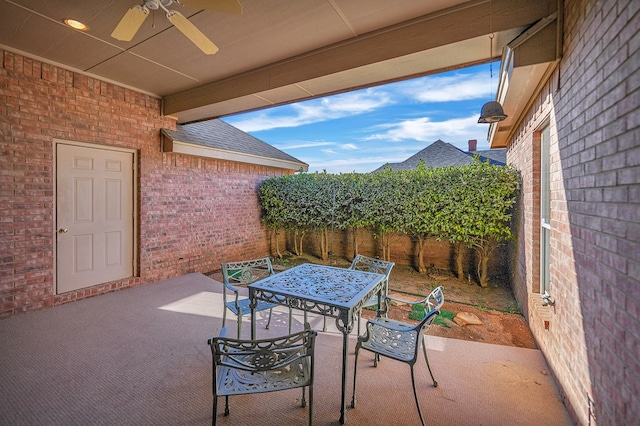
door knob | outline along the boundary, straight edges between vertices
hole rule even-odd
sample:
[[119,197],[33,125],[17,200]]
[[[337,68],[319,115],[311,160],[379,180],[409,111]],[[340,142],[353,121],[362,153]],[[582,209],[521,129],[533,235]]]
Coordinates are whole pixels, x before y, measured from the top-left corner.
[[67,233],[69,230],[66,228],[60,228],[58,231],[58,233]]

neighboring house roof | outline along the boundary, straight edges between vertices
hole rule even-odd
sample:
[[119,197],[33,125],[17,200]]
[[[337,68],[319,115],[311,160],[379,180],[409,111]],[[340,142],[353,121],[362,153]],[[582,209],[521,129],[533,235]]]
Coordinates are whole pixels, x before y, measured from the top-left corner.
[[433,143],[401,163],[387,163],[373,172],[380,172],[385,168],[389,168],[396,171],[403,170],[411,170],[416,168],[421,161],[424,161],[425,168],[466,165],[472,162],[475,155],[478,155],[483,162],[489,160],[490,164],[502,165],[506,165],[506,149],[487,150],[466,152],[459,149],[452,145],[441,140],[438,140]]
[[215,119],[176,126],[176,130],[161,129],[162,139],[162,148],[164,152],[173,152],[241,162],[275,167],[298,171],[299,170],[308,171],[308,165],[292,156],[262,141],[219,119]]
[[489,160],[491,164],[502,165],[506,165],[506,149],[495,149],[476,151],[469,151],[468,154],[473,155],[479,155],[482,161]]

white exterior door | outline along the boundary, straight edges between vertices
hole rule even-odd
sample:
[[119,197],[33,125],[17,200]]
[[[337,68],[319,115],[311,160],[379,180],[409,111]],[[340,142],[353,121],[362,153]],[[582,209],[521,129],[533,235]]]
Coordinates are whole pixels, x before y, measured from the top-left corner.
[[134,155],[130,152],[64,144],[58,143],[57,148],[56,206],[57,216],[56,234],[57,238],[57,290],[58,294],[132,276],[134,263],[133,184],[133,173]]

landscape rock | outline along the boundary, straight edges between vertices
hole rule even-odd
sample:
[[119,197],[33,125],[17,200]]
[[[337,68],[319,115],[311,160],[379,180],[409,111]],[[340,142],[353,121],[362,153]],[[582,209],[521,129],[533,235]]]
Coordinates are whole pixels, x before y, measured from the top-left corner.
[[460,326],[471,325],[483,325],[483,323],[475,314],[467,312],[460,312],[454,317],[454,321]]

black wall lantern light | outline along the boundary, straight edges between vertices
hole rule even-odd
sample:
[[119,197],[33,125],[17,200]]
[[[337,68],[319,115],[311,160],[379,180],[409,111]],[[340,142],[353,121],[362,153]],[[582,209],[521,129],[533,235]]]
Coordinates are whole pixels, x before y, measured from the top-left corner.
[[[505,120],[508,116],[504,113],[502,105],[496,101],[489,101],[483,105],[478,123],[490,123],[499,122]],[[493,45],[493,39],[494,35],[492,31],[492,14],[491,1],[490,4],[490,33],[489,37],[490,45],[490,61],[494,60],[493,59],[492,49]],[[492,88],[492,78],[493,80],[492,61],[490,64],[491,90]]]
[[490,123],[499,122],[505,120],[508,116],[504,113],[502,105],[496,101],[489,101],[483,105],[480,118],[478,119],[478,123]]

